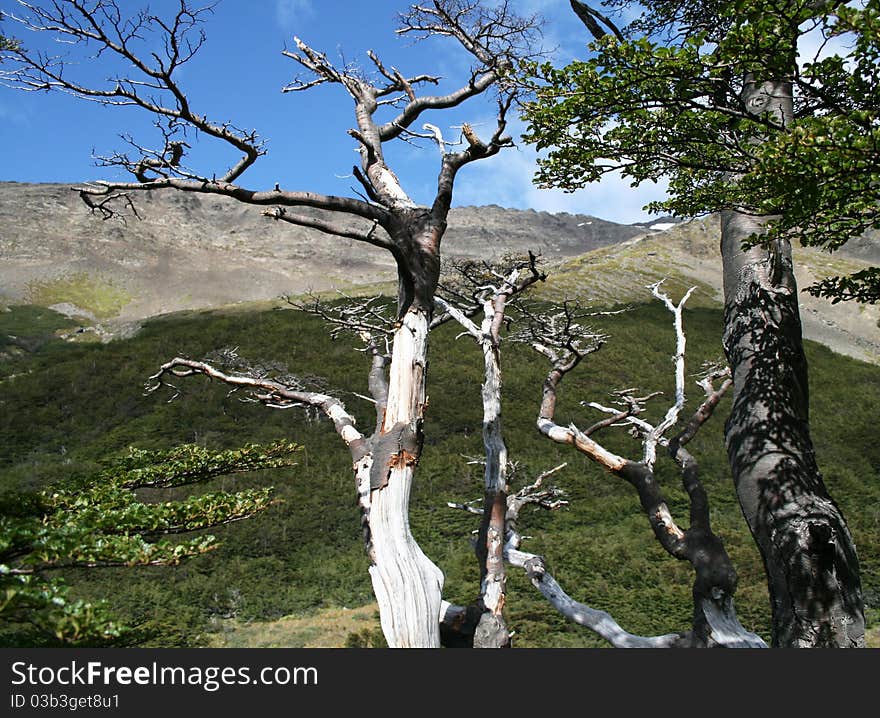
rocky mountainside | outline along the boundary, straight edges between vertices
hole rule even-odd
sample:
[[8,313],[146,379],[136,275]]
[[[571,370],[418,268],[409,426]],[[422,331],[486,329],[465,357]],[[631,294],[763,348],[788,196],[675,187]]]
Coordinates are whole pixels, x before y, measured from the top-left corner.
[[[104,288],[128,299],[116,313],[120,319],[136,319],[171,311],[272,298],[277,296],[391,281],[397,276],[390,255],[380,249],[267,219],[259,210],[222,197],[207,197],[174,192],[152,193],[136,197],[138,218],[103,220],[92,214],[69,186],[0,183],[0,297],[8,303],[38,299],[40,294],[51,295],[53,286],[71,286],[71,277],[92,285],[93,293]],[[509,210],[491,206],[453,209],[443,249],[447,256],[488,257],[530,249],[553,259],[571,257],[643,234],[644,229],[581,216]]]
[[[369,285],[386,286],[395,279],[394,265],[386,251],[263,218],[259,208],[244,206],[228,199],[168,192],[136,196],[138,218],[102,220],[90,212],[68,185],[0,183],[0,304],[37,303],[82,317],[84,321],[118,326],[162,313],[263,300],[310,291],[351,290]],[[513,210],[490,206],[454,208],[444,243],[445,256],[491,258],[510,252],[538,251],[554,270],[542,292],[557,299],[577,297],[602,304],[649,301],[646,285],[665,277],[673,291],[697,284],[695,303],[716,304],[720,301],[721,278],[718,257],[718,222],[710,218],[677,224],[662,218],[649,225],[620,225],[589,216]],[[880,308],[846,303],[835,305],[802,294],[804,335],[861,360],[880,363]],[[850,272],[880,261],[880,239],[875,236],[850,244],[844,254],[829,255],[810,249],[796,249],[799,286],[803,287],[824,276]]]

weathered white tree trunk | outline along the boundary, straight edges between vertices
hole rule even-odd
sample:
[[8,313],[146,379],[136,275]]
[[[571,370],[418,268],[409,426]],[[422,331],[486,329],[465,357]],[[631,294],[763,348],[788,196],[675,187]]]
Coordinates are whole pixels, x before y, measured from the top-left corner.
[[[508,453],[502,430],[502,394],[501,333],[508,301],[545,276],[537,270],[536,257],[530,253],[527,260],[516,260],[512,268],[506,267],[491,268],[486,265],[463,263],[457,266],[462,279],[469,288],[458,292],[460,296],[470,297],[466,312],[439,297],[434,300],[445,314],[459,323],[481,348],[484,362],[484,379],[481,389],[483,413],[483,438],[485,457],[483,509],[480,513],[482,517],[475,548],[480,568],[481,585],[479,599],[472,608],[479,612],[473,635],[473,648],[502,648],[510,646],[510,634],[503,616],[506,599],[506,575],[504,550],[507,539],[508,498]],[[468,316],[477,313],[479,306],[484,317],[478,327]],[[486,283],[487,268],[500,280],[496,286]],[[460,616],[462,622],[467,621],[468,615]]]
[[493,331],[494,312],[489,311],[493,302],[487,302],[486,315],[482,324],[484,364],[484,382],[481,393],[483,406],[483,436],[486,461],[484,476],[484,517],[478,537],[478,556],[481,560],[481,598],[486,612],[481,618],[475,637],[475,647],[504,647],[509,645],[509,633],[502,615],[506,598],[506,576],[503,552],[505,533],[508,488],[507,475],[508,451],[502,435],[501,401],[502,380],[497,330]]
[[[506,115],[520,89],[511,82],[498,88],[495,130],[485,143],[465,124],[466,148],[453,152],[437,129],[426,137],[437,142],[441,155],[436,194],[430,208],[416,205],[384,158],[384,145],[392,140],[426,136],[412,128],[427,111],[452,109],[495,86],[518,58],[531,56],[537,33],[536,19],[516,17],[506,3],[494,6],[446,0],[412,6],[399,16],[398,33],[418,39],[439,35],[453,39],[474,63],[460,87],[440,95],[422,92],[426,85],[437,85],[441,79],[427,73],[406,77],[369,50],[372,72],[347,64],[337,66],[297,37],[294,49],[283,51],[306,73],[282,89],[294,93],[325,84],[339,86],[354,102],[355,127],[347,133],[358,142],[361,163],[351,171],[361,186],[360,199],[284,189],[254,190],[235,183],[267,149],[254,131],[239,130],[229,123],[215,124],[193,107],[179,83],[179,69],[195,55],[202,43],[194,37],[208,8],[196,9],[183,0],[173,20],[144,15],[125,20],[119,0],[106,0],[102,14],[75,0],[27,4],[30,18],[22,24],[89,51],[88,57],[116,57],[129,69],[106,83],[90,78],[80,83],[61,73],[54,59],[40,50],[17,52],[18,68],[6,76],[22,89],[54,89],[107,104],[137,106],[157,120],[165,138],[165,148],[147,149],[129,141],[138,154],[117,153],[103,161],[134,175],[130,181],[101,182],[78,190],[89,208],[107,218],[120,214],[112,208],[115,201],[132,202],[127,193],[170,189],[223,196],[265,208],[265,216],[391,251],[397,263],[399,283],[398,322],[390,367],[375,353],[369,382],[379,414],[375,434],[366,438],[338,399],[254,376],[228,375],[204,363],[179,358],[165,365],[157,376],[203,374],[251,390],[256,398],[271,406],[311,405],[328,414],[351,452],[373,583],[380,606],[382,626],[390,646],[438,646],[442,574],[421,551],[411,533],[408,518],[413,473],[421,451],[428,329],[439,272],[439,250],[457,172],[468,163],[491,156],[513,143],[505,133]],[[230,169],[203,173],[183,162],[186,128],[233,148],[241,157]],[[156,51],[138,58],[119,32],[129,39],[140,31],[156,33]],[[374,114],[394,108],[395,116],[380,124]],[[339,220],[356,217],[359,227]]]
[[374,562],[369,570],[379,607],[382,628],[390,647],[440,647],[439,630],[443,574],[421,550],[412,535],[409,524],[409,502],[415,463],[419,455],[422,415],[425,405],[425,371],[427,359],[428,316],[421,309],[411,309],[404,316],[395,334],[389,377],[388,402],[378,447],[374,446],[372,484],[369,519]]

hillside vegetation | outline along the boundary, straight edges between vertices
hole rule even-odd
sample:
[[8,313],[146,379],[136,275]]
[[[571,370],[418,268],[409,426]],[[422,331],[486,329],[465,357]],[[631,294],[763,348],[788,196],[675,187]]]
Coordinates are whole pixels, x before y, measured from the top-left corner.
[[[718,220],[711,217],[681,223],[666,231],[653,233],[587,252],[580,256],[555,262],[547,282],[539,291],[542,296],[557,301],[575,298],[603,303],[642,302],[645,286],[664,279],[670,291],[682,292],[694,284],[699,288],[690,302],[691,306],[719,306],[723,303]],[[854,302],[832,303],[801,291],[799,300],[804,336],[830,347],[836,352],[875,364],[880,364],[880,305],[860,305]],[[828,277],[853,273],[880,262],[880,243],[876,234],[856,241],[843,252],[832,254],[813,248],[797,246],[793,248],[797,284],[801,289]]]
[[[96,337],[125,335],[142,319],[169,312],[209,308],[241,302],[273,301],[281,294],[341,290],[352,293],[377,284],[395,292],[396,270],[388,252],[346,239],[329,239],[317,231],[266,220],[260,212],[227,199],[172,192],[149,193],[137,199],[140,219],[101,222],[91,215],[76,193],[66,185],[0,183],[0,306],[30,304],[51,307],[94,326]],[[586,215],[525,211],[488,206],[453,208],[443,243],[444,257],[495,259],[506,253],[534,251],[554,267],[545,295],[555,299],[579,297],[603,303],[642,302],[645,285],[666,277],[670,288],[701,287],[693,305],[715,306],[721,296],[718,217],[707,217],[677,224],[666,231],[651,231],[650,224],[636,225],[617,224]],[[801,292],[800,301],[805,336],[862,361],[880,364],[880,306],[827,302]],[[880,262],[880,235],[874,232],[850,242],[833,255],[813,248],[795,247],[796,273],[800,288],[830,276],[851,273]]]
[[[236,347],[244,358],[277,362],[338,394],[368,427],[371,407],[357,395],[366,393],[366,358],[344,342],[331,342],[321,321],[293,310],[270,309],[179,313],[147,321],[136,336],[107,343],[61,341],[56,334],[75,330],[76,322],[43,307],[15,306],[0,314],[0,491],[6,506],[21,506],[21,494],[51,482],[83,480],[103,462],[133,446],[150,449],[191,442],[217,449],[284,438],[306,446],[297,468],[252,476],[251,485],[274,486],[281,502],[255,518],[214,531],[224,539],[220,550],[176,567],[71,571],[65,576],[78,597],[107,598],[119,615],[139,630],[131,639],[142,645],[175,646],[236,645],[234,627],[248,624],[259,636],[259,624],[289,617],[302,619],[373,604],[348,454],[328,422],[293,410],[275,411],[241,401],[224,387],[200,379],[182,380],[176,400],[170,392],[144,395],[143,384],[162,361],[177,355],[200,358],[221,347]],[[534,428],[544,366],[524,346],[506,345],[504,418],[511,459],[518,462],[514,487],[566,460],[569,465],[553,477],[568,493],[568,508],[522,516],[525,549],[545,555],[557,579],[574,597],[610,611],[629,631],[648,634],[683,629],[690,623],[690,570],[657,547],[632,489],[564,448],[542,439]],[[432,335],[426,446],[415,484],[411,518],[417,541],[446,574],[445,598],[465,604],[477,593],[478,569],[469,544],[476,517],[446,508],[446,503],[481,497],[481,468],[470,461],[481,452],[480,356],[474,345],[448,325]],[[814,441],[826,482],[848,518],[860,554],[869,625],[880,623],[880,445],[876,440],[876,410],[880,403],[880,370],[809,342]],[[630,386],[670,392],[673,342],[668,313],[657,304],[639,304],[624,314],[596,319],[596,326],[612,336],[603,350],[591,356],[562,386],[558,419],[586,424],[592,417],[578,402],[607,399],[607,392]],[[760,558],[744,524],[730,482],[722,436],[726,404],[694,443],[712,505],[713,519],[740,573],[737,607],[744,626],[768,637],[769,613]],[[507,606],[517,646],[600,646],[590,633],[559,618],[520,574],[512,573]],[[720,357],[721,310],[710,305],[685,310],[690,371]],[[675,515],[686,524],[686,501],[673,466],[662,459],[657,469]],[[374,645],[375,626],[366,607],[345,641],[350,645]],[[42,640],[19,625],[0,630],[2,645],[33,645]],[[624,453],[638,450],[632,438],[608,433],[608,447]],[[242,479],[223,478],[202,490],[242,486]]]

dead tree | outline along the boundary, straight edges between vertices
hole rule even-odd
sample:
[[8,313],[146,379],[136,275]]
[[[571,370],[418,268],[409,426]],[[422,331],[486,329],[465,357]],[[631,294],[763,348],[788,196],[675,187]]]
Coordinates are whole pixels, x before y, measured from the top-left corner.
[[[527,342],[552,364],[545,380],[537,424],[539,431],[552,441],[568,444],[616,476],[623,478],[636,489],[642,508],[661,547],[673,557],[689,562],[694,570],[692,626],[690,632],[647,638],[626,633],[608,614],[579,603],[567,595],[548,572],[542,557],[522,552],[517,532],[511,529],[506,555],[510,564],[523,568],[537,589],[566,617],[587,627],[616,647],[674,647],[695,646],[764,647],[763,640],[741,627],[733,607],[737,576],[720,538],[711,529],[708,499],[698,475],[698,463],[685,447],[707,420],[731,382],[728,371],[712,371],[699,383],[705,394],[704,401],[680,431],[668,440],[666,436],[677,424],[685,403],[685,356],[686,340],[682,322],[682,310],[693,289],[689,290],[676,306],[657,284],[651,287],[653,294],[673,313],[676,338],[675,371],[675,400],[656,426],[641,417],[646,402],[660,392],[637,397],[635,388],[614,393],[616,408],[590,402],[589,406],[608,415],[584,430],[574,425],[562,426],[555,419],[559,385],[565,376],[577,367],[585,356],[601,347],[606,338],[579,323],[581,318],[570,306],[550,315],[531,314],[528,329],[522,330],[516,339]],[[690,526],[684,530],[675,522],[654,473],[658,446],[664,446],[678,465],[690,505]],[[641,438],[643,454],[640,460],[627,459],[603,447],[594,437],[602,430],[615,426],[627,426]],[[717,390],[712,382],[723,380]]]
[[[497,648],[509,646],[509,633],[503,617],[506,577],[503,553],[506,536],[506,519],[508,495],[508,457],[502,431],[501,401],[502,395],[501,334],[509,301],[545,277],[538,269],[536,256],[529,254],[528,258],[513,259],[497,266],[484,262],[456,262],[451,269],[451,280],[444,282],[435,301],[440,310],[434,324],[451,319],[463,327],[464,333],[476,341],[482,351],[484,359],[484,381],[481,392],[483,412],[484,472],[484,491],[482,519],[475,546],[480,569],[481,583],[479,597],[476,603],[476,625],[465,628],[474,631],[473,647]],[[443,611],[445,621],[461,628],[469,613]],[[478,326],[472,318],[480,312],[483,316]]]
[[[188,0],[180,0],[175,16],[163,20],[146,10],[126,18],[116,0],[20,2],[22,16],[9,15],[27,28],[66,42],[60,46],[89,51],[100,61],[114,57],[131,71],[98,86],[76,78],[77,64],[22,46],[7,50],[2,76],[7,83],[29,91],[55,90],[110,106],[135,106],[154,116],[162,136],[159,148],[150,148],[127,137],[131,150],[100,158],[103,163],[132,174],[133,181],[95,183],[78,189],[88,205],[109,213],[108,197],[148,191],[173,190],[223,196],[260,207],[272,219],[373,245],[392,252],[398,271],[397,323],[390,339],[390,359],[375,359],[370,379],[381,395],[381,427],[372,437],[361,434],[340,402],[322,394],[295,391],[259,378],[226,374],[208,365],[180,358],[167,363],[160,373],[198,373],[261,392],[266,404],[306,403],[329,415],[351,452],[369,537],[372,583],[380,608],[382,627],[390,646],[438,646],[442,573],[422,552],[409,530],[408,507],[413,474],[421,453],[429,327],[440,268],[440,248],[458,170],[471,162],[494,155],[513,142],[506,133],[507,117],[518,90],[507,78],[519,58],[535,54],[537,20],[517,17],[505,3],[484,7],[474,0],[434,0],[401,13],[398,34],[418,39],[439,35],[456,42],[472,59],[472,72],[456,90],[441,95],[421,91],[441,80],[430,74],[408,75],[368,51],[368,69],[336,64],[297,37],[285,53],[302,71],[283,91],[301,92],[319,85],[337,85],[353,100],[355,125],[349,132],[361,155],[353,174],[362,188],[357,198],[282,189],[255,190],[240,184],[241,177],[267,150],[256,132],[213,120],[192,106],[180,82],[180,69],[194,57],[206,39],[201,25],[211,7],[194,8]],[[440,155],[436,194],[430,206],[417,206],[385,159],[385,145],[391,141],[422,139],[435,143]],[[494,88],[497,94],[497,115],[494,129],[485,139],[465,124],[459,150],[432,123],[413,129],[426,112],[455,107]],[[218,173],[188,166],[186,148],[196,135],[226,144],[238,159]]]

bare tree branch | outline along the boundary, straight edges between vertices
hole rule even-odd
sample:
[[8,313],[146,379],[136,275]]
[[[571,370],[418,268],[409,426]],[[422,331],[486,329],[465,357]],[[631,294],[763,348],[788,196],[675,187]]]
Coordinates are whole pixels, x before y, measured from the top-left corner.
[[[653,637],[636,636],[627,632],[606,612],[595,609],[572,598],[562,588],[548,570],[544,557],[520,550],[523,537],[517,532],[521,509],[528,505],[533,505],[546,510],[555,510],[566,506],[568,502],[562,499],[563,492],[555,487],[544,488],[542,484],[544,480],[567,465],[563,463],[539,475],[534,482],[507,497],[506,538],[503,556],[509,566],[523,569],[532,583],[562,615],[570,620],[591,630],[615,647],[626,648],[653,648],[678,647],[687,643],[687,636],[683,634],[671,634]],[[484,511],[462,504],[449,504],[450,507],[482,515]],[[459,608],[456,615],[461,616],[464,609]]]
[[375,433],[380,434],[387,406],[389,390],[387,370],[391,360],[390,342],[395,331],[393,306],[386,297],[380,295],[364,298],[351,298],[339,292],[343,301],[332,304],[312,295],[307,302],[287,298],[287,303],[298,310],[320,317],[330,328],[330,336],[335,340],[344,335],[357,335],[364,344],[363,350],[371,359],[371,367],[368,379],[368,385],[371,399],[375,406],[376,418]]
[[546,274],[540,269],[538,256],[531,252],[526,255],[509,255],[496,261],[461,259],[450,260],[444,264],[444,272],[438,285],[436,304],[441,311],[436,313],[431,325],[432,329],[452,319],[462,325],[469,334],[479,342],[486,340],[486,334],[469,320],[482,310],[489,312],[493,318],[489,330],[495,342],[500,341],[500,330],[510,302],[530,288],[533,284],[546,279]]
[[697,287],[692,287],[686,291],[679,303],[675,305],[665,293],[660,290],[663,279],[650,287],[653,295],[664,303],[667,308],[674,316],[674,327],[676,339],[676,351],[674,359],[675,367],[675,400],[666,413],[663,419],[645,439],[644,444],[645,455],[643,461],[648,468],[653,468],[656,457],[656,445],[660,438],[672,427],[677,423],[679,415],[685,403],[685,390],[684,386],[686,338],[683,328],[682,312],[685,304]]
[[[595,39],[600,39],[610,32],[621,42],[625,39],[623,34],[617,26],[605,15],[596,10],[591,6],[577,0],[570,0],[570,4],[573,11],[584,24]],[[603,25],[609,30],[604,30]]]
[[179,378],[200,375],[219,381],[230,386],[249,390],[255,399],[269,406],[280,408],[286,408],[296,406],[311,406],[317,408],[333,421],[337,432],[349,448],[355,461],[363,457],[366,450],[365,438],[355,427],[355,419],[346,410],[342,402],[328,394],[301,390],[275,380],[246,375],[228,374],[204,362],[178,357],[162,365],[159,371],[149,377],[149,383],[145,389],[151,394],[164,386],[176,387],[168,383],[167,378]]
[[125,221],[125,214],[114,207],[117,200],[125,204],[130,212],[140,220],[140,216],[135,205],[129,196],[123,193],[116,193],[110,194],[100,201],[94,200],[87,192],[80,192],[80,197],[93,213],[99,214],[103,220],[117,218]]
[[[137,106],[155,115],[188,125],[202,133],[225,143],[241,153],[241,158],[221,175],[221,182],[233,182],[266,151],[255,131],[240,130],[228,123],[217,123],[194,111],[179,84],[175,73],[194,57],[206,39],[201,25],[214,6],[194,8],[185,0],[180,0],[176,14],[169,22],[144,9],[132,18],[123,18],[117,4],[108,0],[88,4],[79,0],[67,0],[44,5],[27,2],[18,2],[28,12],[28,16],[7,15],[28,30],[50,33],[69,44],[87,46],[99,55],[108,53],[116,56],[131,68],[132,74],[109,78],[105,86],[88,85],[71,76],[71,69],[77,65],[59,56],[53,57],[18,46],[9,51],[18,64],[11,69],[4,69],[0,75],[6,83],[23,90],[56,90],[106,105]],[[143,53],[154,37],[162,49],[149,51],[149,58]],[[163,166],[170,171],[174,166],[169,162]]]
[[226,196],[246,204],[261,206],[307,207],[351,214],[383,224],[388,220],[387,212],[382,208],[356,199],[306,192],[288,191],[277,189],[266,191],[254,191],[229,183],[212,180],[208,181],[192,180],[169,177],[154,179],[146,183],[135,182],[131,183],[99,181],[76,188],[80,193],[96,197],[102,197],[119,192],[153,191],[163,189],[175,189],[181,191]]
[[[558,387],[563,377],[577,365],[584,354],[576,342],[576,329],[584,333],[566,312],[541,321],[533,319],[526,335],[535,349],[549,359],[551,368],[544,383],[544,393],[538,417],[538,429],[555,442],[570,444],[612,473],[624,479],[636,489],[643,510],[659,543],[673,557],[691,562],[695,573],[693,627],[687,639],[663,637],[661,645],[721,645],[753,647],[765,645],[761,639],[741,628],[733,608],[736,574],[720,539],[711,532],[707,497],[699,480],[697,462],[683,447],[710,416],[726,386],[716,391],[711,382],[722,374],[711,372],[701,384],[707,397],[683,431],[670,442],[663,437],[677,422],[685,401],[684,383],[685,339],[682,322],[682,309],[693,290],[689,290],[676,306],[662,290],[659,283],[649,288],[673,315],[676,343],[674,362],[676,382],[675,399],[662,420],[655,426],[637,417],[647,400],[658,395],[636,396],[634,388],[615,393],[619,409],[589,403],[610,415],[583,432],[575,426],[561,427],[554,420]],[[545,570],[541,561],[512,554],[513,559],[529,571],[534,584],[568,617],[581,619],[608,640],[637,645],[642,641],[619,633],[619,626],[610,624],[608,615],[591,612],[565,595],[552,578],[545,584]],[[671,456],[678,462],[691,506],[691,525],[683,530],[674,520],[653,471],[657,443],[668,443]],[[590,436],[610,427],[631,423],[642,437],[644,455],[641,461],[632,461],[609,451]]]
[[[35,50],[15,49],[14,63],[0,70],[7,82],[27,91],[55,90],[107,105],[137,107],[153,116],[161,138],[155,146],[126,137],[127,151],[108,154],[98,161],[131,174],[131,181],[102,181],[76,188],[91,210],[114,217],[113,202],[132,202],[126,193],[171,190],[221,196],[264,208],[270,218],[385,248],[393,254],[398,270],[397,310],[389,352],[383,332],[365,331],[363,337],[370,360],[369,390],[377,409],[376,431],[368,439],[354,428],[353,418],[336,398],[270,377],[231,373],[207,363],[178,358],[164,365],[153,378],[154,387],[188,375],[210,376],[273,408],[309,406],[330,416],[351,451],[373,585],[379,604],[383,630],[393,646],[437,646],[443,575],[417,545],[407,521],[410,491],[423,440],[422,429],[426,407],[427,338],[441,266],[440,243],[446,229],[456,171],[468,162],[493,155],[512,142],[505,134],[506,117],[518,88],[508,77],[518,56],[534,52],[537,21],[516,17],[505,1],[490,8],[460,0],[435,0],[426,6],[414,6],[402,19],[401,34],[421,38],[433,33],[450,38],[474,58],[474,67],[456,92],[421,96],[421,90],[440,81],[433,74],[409,74],[385,65],[375,53],[367,53],[369,73],[343,59],[338,64],[297,37],[284,55],[296,64],[300,73],[284,90],[307,90],[323,84],[340,85],[354,102],[354,123],[348,134],[357,142],[361,162],[353,172],[361,199],[285,189],[255,190],[239,185],[240,176],[266,151],[256,132],[213,120],[192,107],[181,83],[181,67],[193,59],[205,40],[201,24],[211,8],[194,9],[189,0],[177,0],[175,13],[165,19],[145,11],[124,18],[119,0],[21,0],[25,25],[64,42],[61,46],[118,60],[129,70],[107,82],[81,80],[76,65]],[[478,137],[471,126],[462,126],[462,151],[443,141],[436,196],[429,206],[417,206],[385,159],[385,141],[416,136],[411,126],[425,111],[455,106],[492,88],[498,90],[498,122],[488,139]],[[187,152],[200,136],[222,141],[238,154],[232,165],[217,172],[192,167]],[[376,120],[377,110],[394,106],[397,117],[386,123]],[[369,227],[350,226],[339,219],[340,213],[368,221]],[[428,127],[430,140],[438,142],[438,133]],[[295,209],[321,210],[316,215]]]
[[278,221],[282,221],[299,226],[315,229],[330,235],[356,240],[389,250],[392,246],[391,240],[384,236],[376,236],[376,230],[379,225],[378,220],[374,220],[373,224],[367,232],[353,230],[337,222],[326,221],[319,218],[290,212],[285,207],[277,206],[263,211],[263,215]]
[[[477,604],[481,611],[474,638],[475,647],[503,647],[509,645],[509,635],[503,616],[506,580],[503,552],[505,542],[508,486],[507,469],[507,449],[503,438],[501,418],[501,394],[502,378],[500,348],[502,328],[506,310],[511,299],[545,277],[538,269],[536,256],[530,252],[528,257],[509,260],[508,266],[495,267],[485,262],[459,262],[454,265],[459,283],[470,289],[472,299],[482,307],[483,318],[479,328],[467,314],[474,306],[469,303],[461,310],[438,295],[434,300],[444,313],[440,316],[454,318],[479,345],[484,356],[484,381],[481,392],[483,408],[483,437],[485,454],[483,515],[476,545],[476,551],[481,573],[480,595]],[[454,294],[462,297],[461,290]]]
[[337,292],[340,302],[330,303],[315,295],[309,295],[307,302],[288,297],[286,302],[294,308],[320,317],[330,328],[330,335],[334,340],[345,334],[352,334],[362,338],[375,336],[390,338],[395,330],[395,320],[392,304],[386,296],[378,295],[357,298],[349,296],[342,292]]

